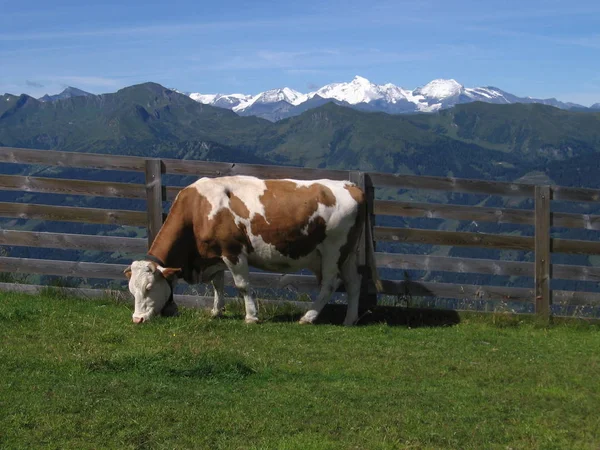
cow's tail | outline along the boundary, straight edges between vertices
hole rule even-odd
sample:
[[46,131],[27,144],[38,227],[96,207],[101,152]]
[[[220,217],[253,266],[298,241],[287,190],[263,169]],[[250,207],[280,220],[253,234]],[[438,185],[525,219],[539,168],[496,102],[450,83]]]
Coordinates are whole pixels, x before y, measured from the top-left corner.
[[381,279],[379,277],[377,269],[377,261],[376,263],[373,235],[373,229],[371,217],[371,214],[367,213],[364,226],[365,228],[366,250],[366,254],[367,262],[371,270],[371,277],[377,291],[378,292],[383,292],[383,287]]

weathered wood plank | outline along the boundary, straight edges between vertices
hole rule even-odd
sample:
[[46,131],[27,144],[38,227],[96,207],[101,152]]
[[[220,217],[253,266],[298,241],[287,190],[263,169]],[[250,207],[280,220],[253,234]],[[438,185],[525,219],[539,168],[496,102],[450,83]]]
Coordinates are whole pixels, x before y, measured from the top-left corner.
[[[30,294],[39,294],[49,290],[80,298],[87,299],[109,298],[126,303],[133,303],[133,298],[129,292],[124,290],[110,290],[82,288],[71,288],[21,284],[0,283],[0,291],[7,292],[18,292]],[[213,304],[213,297],[209,296],[202,296],[175,294],[174,297],[175,302],[179,305],[191,308],[212,308]],[[310,306],[310,302],[304,302],[285,300],[278,300],[262,299],[258,299],[259,304],[266,304],[283,305],[290,304],[302,310],[306,310]],[[237,297],[225,297],[225,304],[238,301]]]
[[556,201],[592,202],[596,202],[600,201],[600,189],[579,188],[560,186],[551,186],[551,191],[552,199]]
[[509,223],[529,225],[533,225],[533,212],[527,210],[492,208],[460,205],[405,202],[386,201],[376,200],[374,203],[374,212],[378,215],[383,215],[413,217],[419,217],[435,219],[451,219],[458,220],[481,221],[500,223]]
[[534,243],[531,237],[512,236],[483,233],[457,232],[406,228],[383,227],[374,227],[375,239],[380,240],[398,242],[405,242],[438,245],[482,247],[504,249],[533,250]]
[[84,299],[110,298],[121,301],[133,302],[133,298],[127,291],[107,289],[73,288],[38,285],[22,284],[0,283],[0,291],[7,292],[18,292],[30,294],[39,294],[46,291],[60,292],[65,294]]
[[590,230],[600,230],[600,215],[577,214],[569,213],[554,213],[550,212],[550,218],[551,226],[555,227],[576,228],[582,228]]
[[600,293],[594,292],[568,291],[562,291],[554,290],[552,293],[552,304],[578,306],[600,306]]
[[[530,262],[524,262],[471,258],[463,258],[427,255],[390,253],[375,253],[378,267],[394,269],[434,271],[461,273],[476,273],[493,275],[512,276],[534,277],[534,264]],[[551,269],[553,279],[561,279],[583,281],[600,281],[600,267],[552,264]]]
[[0,230],[0,245],[38,247],[47,248],[70,249],[80,250],[115,251],[137,254],[142,254],[146,252],[147,248],[147,240],[142,238],[117,237],[96,235],[87,235],[60,233],[40,232],[5,230]]
[[568,253],[581,254],[600,255],[600,242],[583,240],[575,240],[567,239],[553,238],[551,241],[551,251],[554,253]]
[[[374,227],[375,239],[386,241],[455,246],[484,247],[501,249],[534,250],[534,237],[512,236],[484,233],[457,232],[406,228],[384,227]],[[579,240],[572,240],[551,238],[551,252],[561,253],[590,254],[596,255],[600,253],[600,242]]]
[[146,226],[146,212],[122,210],[113,210],[94,208],[86,208],[46,205],[23,203],[16,203],[0,202],[0,217],[4,217],[24,219],[35,219],[53,221],[61,221],[106,224],[113,224],[137,226]]
[[535,310],[539,320],[545,323],[549,322],[551,298],[550,283],[550,224],[550,186],[535,186],[535,278],[534,282],[535,288]]
[[447,177],[441,177],[421,176],[397,174],[377,173],[374,172],[369,174],[375,187],[390,187],[412,189],[443,190],[444,191],[494,195],[516,197],[533,197],[534,193],[534,185],[521,183],[494,182],[490,181],[471,179],[462,179]]
[[166,196],[166,190],[163,189],[161,171],[162,173],[162,165],[160,160],[156,159],[147,159],[146,164],[145,178],[146,184],[147,224],[147,231],[148,247],[149,249],[163,224],[163,216],[162,203]]
[[365,195],[366,207],[363,211],[358,213],[363,215],[362,219],[364,225],[359,238],[357,254],[357,268],[361,278],[361,282],[359,298],[359,306],[361,310],[367,310],[377,304],[377,294],[370,289],[373,285],[373,275],[370,266],[372,262],[369,257],[374,248],[374,244],[370,227],[374,220],[372,212],[372,207],[374,196],[374,190],[369,178],[364,172],[350,172],[348,179],[362,189]]
[[[508,223],[534,226],[535,212],[531,210],[508,209],[458,205],[409,202],[381,201],[375,200],[374,205],[375,214],[390,216],[419,217],[435,219],[444,219],[470,221],[478,221],[500,223]],[[582,228],[592,230],[600,230],[600,215],[596,215],[565,213],[550,213],[551,227]]]
[[[0,257],[0,272],[21,273],[29,273],[90,278],[124,279],[123,271],[128,265],[116,264],[94,263],[55,260],[48,260],[28,258]],[[317,281],[314,276],[306,275],[250,272],[250,282],[252,288],[293,289],[300,292],[313,290],[317,288]],[[234,286],[233,279],[229,271],[225,271],[225,285]],[[0,245],[4,245],[2,238],[2,233],[0,233]],[[68,248],[81,248],[77,246]],[[104,250],[104,247],[96,249]],[[137,240],[144,241],[142,238]]]
[[114,279],[125,279],[123,272],[127,266],[118,264],[95,263],[75,261],[49,260],[26,258],[0,257],[0,272],[32,274],[32,273],[39,274],[91,278]]
[[166,173],[185,175],[193,175],[199,178],[204,176],[211,177],[238,175],[248,175],[266,179],[286,178],[301,179],[321,179],[323,178],[341,180],[348,180],[349,172],[341,170],[315,169],[286,166],[277,166],[211,162],[169,159],[162,159],[165,166]]
[[137,157],[75,152],[69,152],[50,150],[38,150],[7,147],[0,147],[0,162],[28,164],[34,164],[67,167],[76,167],[112,170],[135,171],[143,172],[145,169],[144,162],[144,158]]
[[61,194],[68,195],[77,195],[124,198],[142,199],[146,199],[144,186],[139,184],[80,180],[61,179],[11,175],[0,175],[0,189],[18,191]]
[[419,270],[428,271],[437,271],[459,273],[476,273],[493,275],[533,277],[534,273],[533,268],[533,263],[527,262],[505,261],[499,260],[451,257],[427,255],[384,253],[377,253],[375,254],[378,267],[383,267],[391,269]]
[[[366,253],[367,249],[366,235],[366,231],[367,230],[363,229],[360,236],[358,245],[357,254],[357,263],[359,267],[365,267],[367,263]],[[364,172],[349,172],[349,180],[355,184],[363,190],[364,193],[365,189],[365,176]],[[366,223],[366,217],[367,211],[363,212],[364,216],[363,219]]]
[[168,201],[172,201],[176,198],[177,194],[185,187],[181,187],[169,186],[170,187],[166,187],[166,200]]
[[585,266],[577,265],[564,265],[552,264],[551,269],[551,275],[553,279],[564,279],[582,281],[600,281],[600,267]]
[[467,284],[437,283],[429,282],[421,282],[390,280],[382,280],[384,288],[384,293],[391,295],[401,295],[420,296],[444,298],[486,300],[516,301],[531,302],[534,300],[534,289],[492,286],[482,286]]

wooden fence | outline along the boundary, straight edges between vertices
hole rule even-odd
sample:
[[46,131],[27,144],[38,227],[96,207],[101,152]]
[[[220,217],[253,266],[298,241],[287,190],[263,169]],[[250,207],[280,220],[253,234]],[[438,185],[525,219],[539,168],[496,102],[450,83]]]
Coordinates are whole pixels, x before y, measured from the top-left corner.
[[[600,255],[600,242],[551,238],[551,227],[578,228],[600,231],[600,215],[551,212],[551,201],[600,202],[600,190],[450,178],[239,164],[63,152],[0,147],[0,163],[6,163],[137,172],[144,173],[145,184],[108,182],[0,174],[0,190],[146,200],[146,211],[116,210],[10,202],[0,202],[0,217],[105,224],[129,225],[147,228],[147,239],[137,238],[0,229],[0,246],[12,246],[121,252],[135,257],[145,253],[164,220],[163,202],[173,199],[181,187],[165,186],[164,175],[170,174],[195,176],[253,175],[264,178],[329,179],[350,180],[360,185],[368,194],[372,225],[378,216],[440,219],[534,226],[534,237],[493,233],[445,231],[405,227],[374,226],[364,234],[359,257],[361,264],[366,266],[365,250],[369,241],[427,244],[457,247],[464,246],[535,252],[535,262],[524,262],[399,253],[376,252],[377,267],[392,269],[531,277],[533,281],[531,288],[398,280],[382,280],[385,294],[396,296],[428,297],[535,303],[535,313],[545,322],[551,316],[551,304],[600,306],[600,294],[595,292],[551,290],[551,278],[600,282],[600,267],[552,264],[552,253],[568,253]],[[419,189],[533,199],[533,210],[382,200],[375,200],[375,190],[381,188],[397,190]],[[21,258],[0,255],[0,272],[52,275],[91,278],[122,279],[125,265]],[[313,289],[316,282],[313,276],[252,273],[252,286],[270,288],[292,286],[299,290]],[[364,292],[364,300],[373,299],[373,288]]]

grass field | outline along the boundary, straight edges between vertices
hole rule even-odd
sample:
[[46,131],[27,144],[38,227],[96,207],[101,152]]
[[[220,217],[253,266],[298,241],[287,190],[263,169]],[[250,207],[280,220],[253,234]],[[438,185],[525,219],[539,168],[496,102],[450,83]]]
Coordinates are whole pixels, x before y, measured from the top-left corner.
[[600,328],[589,325],[561,325],[545,328],[511,319],[467,319],[454,326],[414,328],[377,324],[348,328],[331,325],[302,326],[286,320],[285,312],[261,311],[264,323],[253,326],[245,325],[234,307],[225,319],[211,321],[203,311],[184,310],[179,318],[161,318],[138,327],[130,322],[131,306],[109,301],[80,300],[52,295],[33,296],[1,293],[0,302],[0,448],[79,448],[336,449],[444,449],[600,449]]

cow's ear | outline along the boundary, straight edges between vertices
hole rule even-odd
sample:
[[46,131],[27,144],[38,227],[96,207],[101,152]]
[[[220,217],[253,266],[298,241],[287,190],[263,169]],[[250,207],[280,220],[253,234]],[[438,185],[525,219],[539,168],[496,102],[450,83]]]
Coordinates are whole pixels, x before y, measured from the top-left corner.
[[132,275],[132,271],[131,266],[128,266],[124,271],[124,273],[128,280],[129,279],[130,279]]
[[159,268],[162,274],[165,279],[170,280],[181,273],[181,269],[177,268]]

